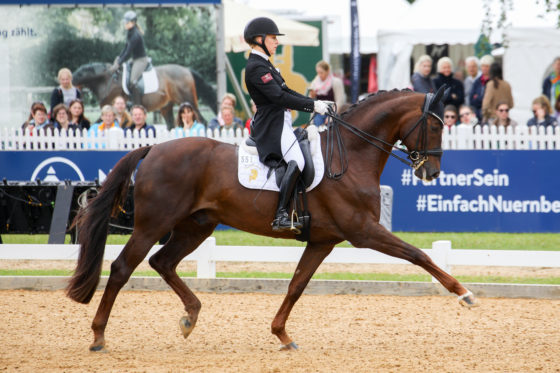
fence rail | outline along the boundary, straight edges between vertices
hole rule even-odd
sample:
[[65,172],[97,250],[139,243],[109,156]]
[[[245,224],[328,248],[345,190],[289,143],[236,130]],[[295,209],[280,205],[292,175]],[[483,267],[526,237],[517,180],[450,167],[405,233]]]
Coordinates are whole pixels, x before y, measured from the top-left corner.
[[[95,137],[84,130],[73,132],[42,130],[32,132],[13,127],[0,128],[0,150],[131,150],[142,146],[155,144],[183,137],[183,132],[158,128],[155,136],[151,133],[147,134],[143,131],[130,131],[124,132],[119,128],[110,129]],[[445,150],[454,150],[560,150],[560,127],[529,127],[521,125],[516,127],[476,126],[459,125],[451,128],[444,128],[442,145]],[[247,130],[212,130],[208,129],[201,132],[197,135],[211,138],[231,144],[240,144],[248,135]]]
[[[560,251],[529,251],[507,250],[477,250],[451,249],[451,241],[434,241],[431,249],[422,249],[439,266],[450,274],[452,265],[490,266],[545,267],[560,267]],[[216,278],[216,262],[298,262],[303,252],[304,247],[250,246],[226,246],[216,245],[215,238],[209,237],[197,249],[183,260],[197,262],[197,278]],[[54,245],[0,244],[0,260],[74,260],[78,258],[79,245]],[[409,262],[369,249],[345,248],[337,248],[325,259],[324,263],[353,264],[410,264]],[[123,249],[124,245],[106,245],[104,260],[114,260]],[[147,259],[162,247],[156,244],[149,252]]]

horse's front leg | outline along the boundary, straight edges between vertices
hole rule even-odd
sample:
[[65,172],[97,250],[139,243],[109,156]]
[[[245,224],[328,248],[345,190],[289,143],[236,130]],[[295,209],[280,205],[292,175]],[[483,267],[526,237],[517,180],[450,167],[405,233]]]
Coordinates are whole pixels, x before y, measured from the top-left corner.
[[294,350],[298,348],[297,346],[287,334],[285,328],[286,321],[293,307],[301,295],[316,270],[326,257],[332,250],[334,246],[319,246],[309,243],[305,249],[296,269],[293,277],[289,285],[288,291],[285,298],[276,315],[271,325],[271,332],[278,337],[282,344],[281,350]]
[[428,255],[421,250],[403,241],[388,231],[378,223],[371,223],[368,228],[353,236],[350,241],[355,247],[366,248],[371,248],[391,256],[403,259],[408,261],[423,268],[439,281],[447,290],[458,295],[460,304],[469,308],[474,307],[479,305],[473,294],[463,286],[452,276],[444,271],[435,264]]

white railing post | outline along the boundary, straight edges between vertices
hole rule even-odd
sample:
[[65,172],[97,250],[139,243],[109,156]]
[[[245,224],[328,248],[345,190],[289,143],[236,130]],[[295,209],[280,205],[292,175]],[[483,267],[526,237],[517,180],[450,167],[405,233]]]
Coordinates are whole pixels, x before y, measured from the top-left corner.
[[214,237],[209,237],[198,247],[197,252],[198,256],[197,263],[197,278],[216,278],[216,263],[213,258],[216,245],[216,241]]
[[[450,274],[449,257],[451,253],[451,241],[447,240],[440,240],[432,243],[432,254],[431,258],[434,262],[437,265],[446,272]],[[432,283],[440,282],[432,276]]]

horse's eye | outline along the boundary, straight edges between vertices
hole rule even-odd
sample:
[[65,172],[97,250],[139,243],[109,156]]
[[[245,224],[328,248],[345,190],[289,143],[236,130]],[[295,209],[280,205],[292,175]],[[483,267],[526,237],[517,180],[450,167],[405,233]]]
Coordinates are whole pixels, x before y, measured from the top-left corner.
[[435,133],[437,133],[441,128],[440,126],[432,125],[431,124],[430,129],[431,131]]

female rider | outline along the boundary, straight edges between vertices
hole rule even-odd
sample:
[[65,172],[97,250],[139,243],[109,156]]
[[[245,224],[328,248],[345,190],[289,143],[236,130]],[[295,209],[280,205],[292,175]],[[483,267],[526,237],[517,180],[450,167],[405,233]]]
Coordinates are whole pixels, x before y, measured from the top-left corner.
[[279,232],[295,229],[300,229],[302,225],[298,221],[291,222],[287,210],[288,204],[298,177],[304,166],[304,158],[292,129],[292,123],[290,109],[308,112],[316,112],[323,115],[328,111],[329,105],[324,101],[316,101],[300,94],[288,88],[280,73],[268,59],[275,53],[279,43],[276,35],[281,35],[276,24],[270,18],[260,17],[254,19],[247,24],[244,31],[244,39],[252,48],[245,70],[245,82],[249,93],[256,105],[257,111],[254,116],[251,133],[256,143],[260,161],[272,168],[278,167],[283,161],[288,165],[280,185],[280,190],[277,210],[272,225],[272,230]]
[[116,71],[121,64],[131,56],[132,58],[132,65],[130,73],[130,84],[131,98],[133,105],[140,105],[142,93],[137,86],[138,81],[142,75],[148,64],[143,38],[143,33],[139,25],[137,25],[137,14],[133,11],[127,11],[124,15],[123,19],[125,23],[124,28],[128,30],[127,37],[127,42],[121,54],[116,58],[112,67],[111,66],[111,71]]

